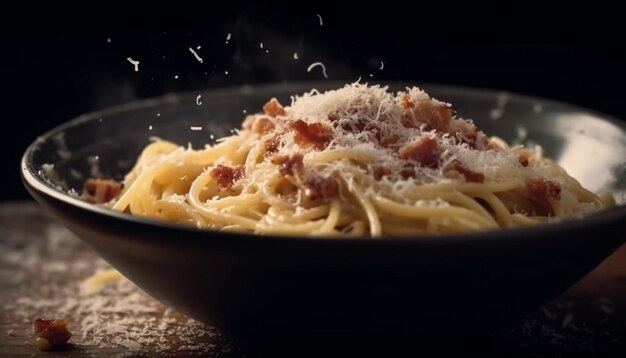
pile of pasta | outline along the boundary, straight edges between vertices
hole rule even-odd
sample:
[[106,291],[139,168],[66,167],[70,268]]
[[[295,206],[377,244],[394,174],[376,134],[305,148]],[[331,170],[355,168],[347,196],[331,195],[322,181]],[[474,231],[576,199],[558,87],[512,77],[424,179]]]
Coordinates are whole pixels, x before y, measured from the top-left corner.
[[275,235],[332,237],[343,236],[366,237],[411,236],[426,234],[466,232],[531,225],[591,213],[612,204],[584,188],[555,163],[543,157],[540,148],[510,147],[502,140],[488,137],[469,120],[456,117],[450,105],[432,98],[416,86],[394,94],[384,87],[353,83],[336,90],[321,93],[315,90],[292,98],[290,106],[283,106],[275,99],[270,99],[260,113],[246,116],[241,129],[199,150],[162,140],[155,140],[145,148],[133,169],[126,175],[121,193],[112,203],[114,209],[132,214],[212,229]]

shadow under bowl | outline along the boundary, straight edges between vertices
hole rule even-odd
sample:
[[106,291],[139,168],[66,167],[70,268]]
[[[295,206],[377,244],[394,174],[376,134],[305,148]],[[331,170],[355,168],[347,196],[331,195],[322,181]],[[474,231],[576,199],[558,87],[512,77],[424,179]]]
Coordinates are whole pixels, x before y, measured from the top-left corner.
[[[340,87],[340,83],[325,82],[249,86],[170,95],[84,115],[49,131],[28,147],[22,159],[22,179],[33,197],[124,275],[156,299],[196,319],[227,331],[249,334],[268,334],[316,332],[333,333],[437,334],[455,332],[472,332],[514,319],[554,297],[577,281],[623,243],[626,237],[626,207],[622,205],[581,219],[527,228],[431,237],[367,239],[315,239],[276,237],[203,230],[123,214],[79,200],[67,192],[79,188],[88,177],[121,178],[131,168],[141,150],[153,136],[198,147],[239,127],[245,112],[254,114],[271,96],[289,104],[289,95]],[[619,204],[626,202],[626,125],[620,121],[573,106],[542,99],[485,90],[433,85],[423,86],[433,97],[452,103],[460,116],[473,119],[488,135],[496,135],[508,141],[542,144],[546,155],[554,159],[592,191],[613,191]],[[196,103],[197,94],[202,94],[202,106]]]

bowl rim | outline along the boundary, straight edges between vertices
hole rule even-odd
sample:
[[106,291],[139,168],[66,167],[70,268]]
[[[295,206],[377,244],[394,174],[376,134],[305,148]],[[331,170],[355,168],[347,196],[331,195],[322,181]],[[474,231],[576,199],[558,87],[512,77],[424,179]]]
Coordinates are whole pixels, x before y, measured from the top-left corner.
[[[45,196],[96,215],[104,215],[110,218],[137,225],[149,225],[152,229],[159,228],[190,234],[176,240],[176,244],[183,244],[182,240],[191,242],[222,239],[242,241],[253,240],[257,242],[308,243],[333,243],[337,245],[354,245],[350,243],[356,242],[361,243],[356,245],[385,245],[420,243],[441,244],[447,242],[470,242],[496,240],[505,240],[509,242],[518,240],[531,241],[535,238],[548,235],[556,238],[558,233],[575,232],[585,227],[600,226],[621,220],[626,220],[626,205],[619,205],[579,218],[573,218],[564,221],[531,226],[462,233],[400,236],[384,236],[380,238],[362,237],[334,237],[330,239],[313,236],[295,236],[263,235],[244,232],[240,233],[207,229],[122,213],[103,206],[88,203],[53,186],[38,173],[39,169],[30,166],[30,159],[43,141],[80,124],[120,113],[147,108],[157,105],[172,104],[195,100],[199,92],[215,95],[230,95],[246,93],[252,90],[269,92],[292,87],[313,89],[317,85],[331,86],[337,83],[336,89],[348,83],[344,81],[302,81],[209,88],[204,90],[176,92],[142,100],[138,100],[86,113],[57,125],[36,138],[26,149],[21,159],[21,175],[24,185]],[[414,83],[421,88],[438,92],[470,94],[474,97],[496,98],[500,95],[507,95],[511,99],[548,105],[554,108],[586,113],[612,124],[626,132],[626,123],[610,115],[566,102],[507,91],[466,86],[430,83]],[[380,86],[409,86],[409,82],[379,82]],[[148,240],[139,236],[133,236],[130,240]]]

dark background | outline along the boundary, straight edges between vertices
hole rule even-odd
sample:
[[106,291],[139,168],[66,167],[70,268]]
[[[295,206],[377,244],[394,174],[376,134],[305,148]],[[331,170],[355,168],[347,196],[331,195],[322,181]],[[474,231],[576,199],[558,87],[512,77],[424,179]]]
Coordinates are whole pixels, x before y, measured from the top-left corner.
[[[360,78],[371,83],[394,80],[441,83],[498,89],[545,97],[573,103],[626,119],[624,95],[625,61],[618,32],[594,24],[598,17],[584,11],[576,17],[514,6],[476,16],[459,9],[453,13],[445,9],[383,4],[373,7],[362,6],[358,12],[345,6],[345,10],[313,3],[294,4],[290,7],[239,4],[210,11],[188,8],[181,14],[162,9],[155,15],[154,10],[113,15],[94,9],[86,17],[58,10],[51,17],[42,9],[35,14],[26,13],[21,26],[4,29],[1,36],[3,52],[0,58],[2,98],[3,149],[4,161],[0,200],[28,198],[19,178],[19,159],[27,145],[43,132],[77,115],[123,102],[172,92],[262,82],[318,80],[323,78],[319,68],[306,72],[309,64],[321,60],[326,66],[329,79],[352,82]],[[125,59],[129,56],[141,62],[137,73]],[[197,47],[204,62],[200,64],[188,50]],[[608,17],[602,16],[600,23],[613,23]],[[294,60],[293,53],[298,52],[299,60]],[[321,27],[317,13],[324,19]],[[225,44],[228,32],[232,40]]]

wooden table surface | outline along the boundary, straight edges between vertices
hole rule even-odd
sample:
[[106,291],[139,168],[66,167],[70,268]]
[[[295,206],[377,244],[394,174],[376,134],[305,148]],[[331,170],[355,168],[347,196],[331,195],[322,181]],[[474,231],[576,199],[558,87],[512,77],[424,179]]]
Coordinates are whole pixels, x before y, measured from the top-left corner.
[[[34,202],[7,202],[0,205],[0,355],[14,357],[38,356],[55,357],[97,357],[214,356],[227,357],[287,355],[292,357],[311,356],[367,356],[415,356],[424,352],[419,337],[388,337],[384,339],[369,337],[332,339],[328,337],[310,339],[278,338],[273,342],[247,342],[227,337],[210,327],[197,322],[158,303],[125,279],[113,280],[89,293],[81,283],[98,270],[108,269],[108,265],[65,228],[47,215]],[[516,356],[554,357],[563,356],[626,356],[626,245],[575,286],[553,301],[511,326],[471,344],[453,337],[442,337],[438,343],[443,347],[455,346],[469,354],[479,350],[482,356]],[[35,347],[32,323],[35,318],[66,318],[73,336],[69,350],[54,352],[41,352]]]

